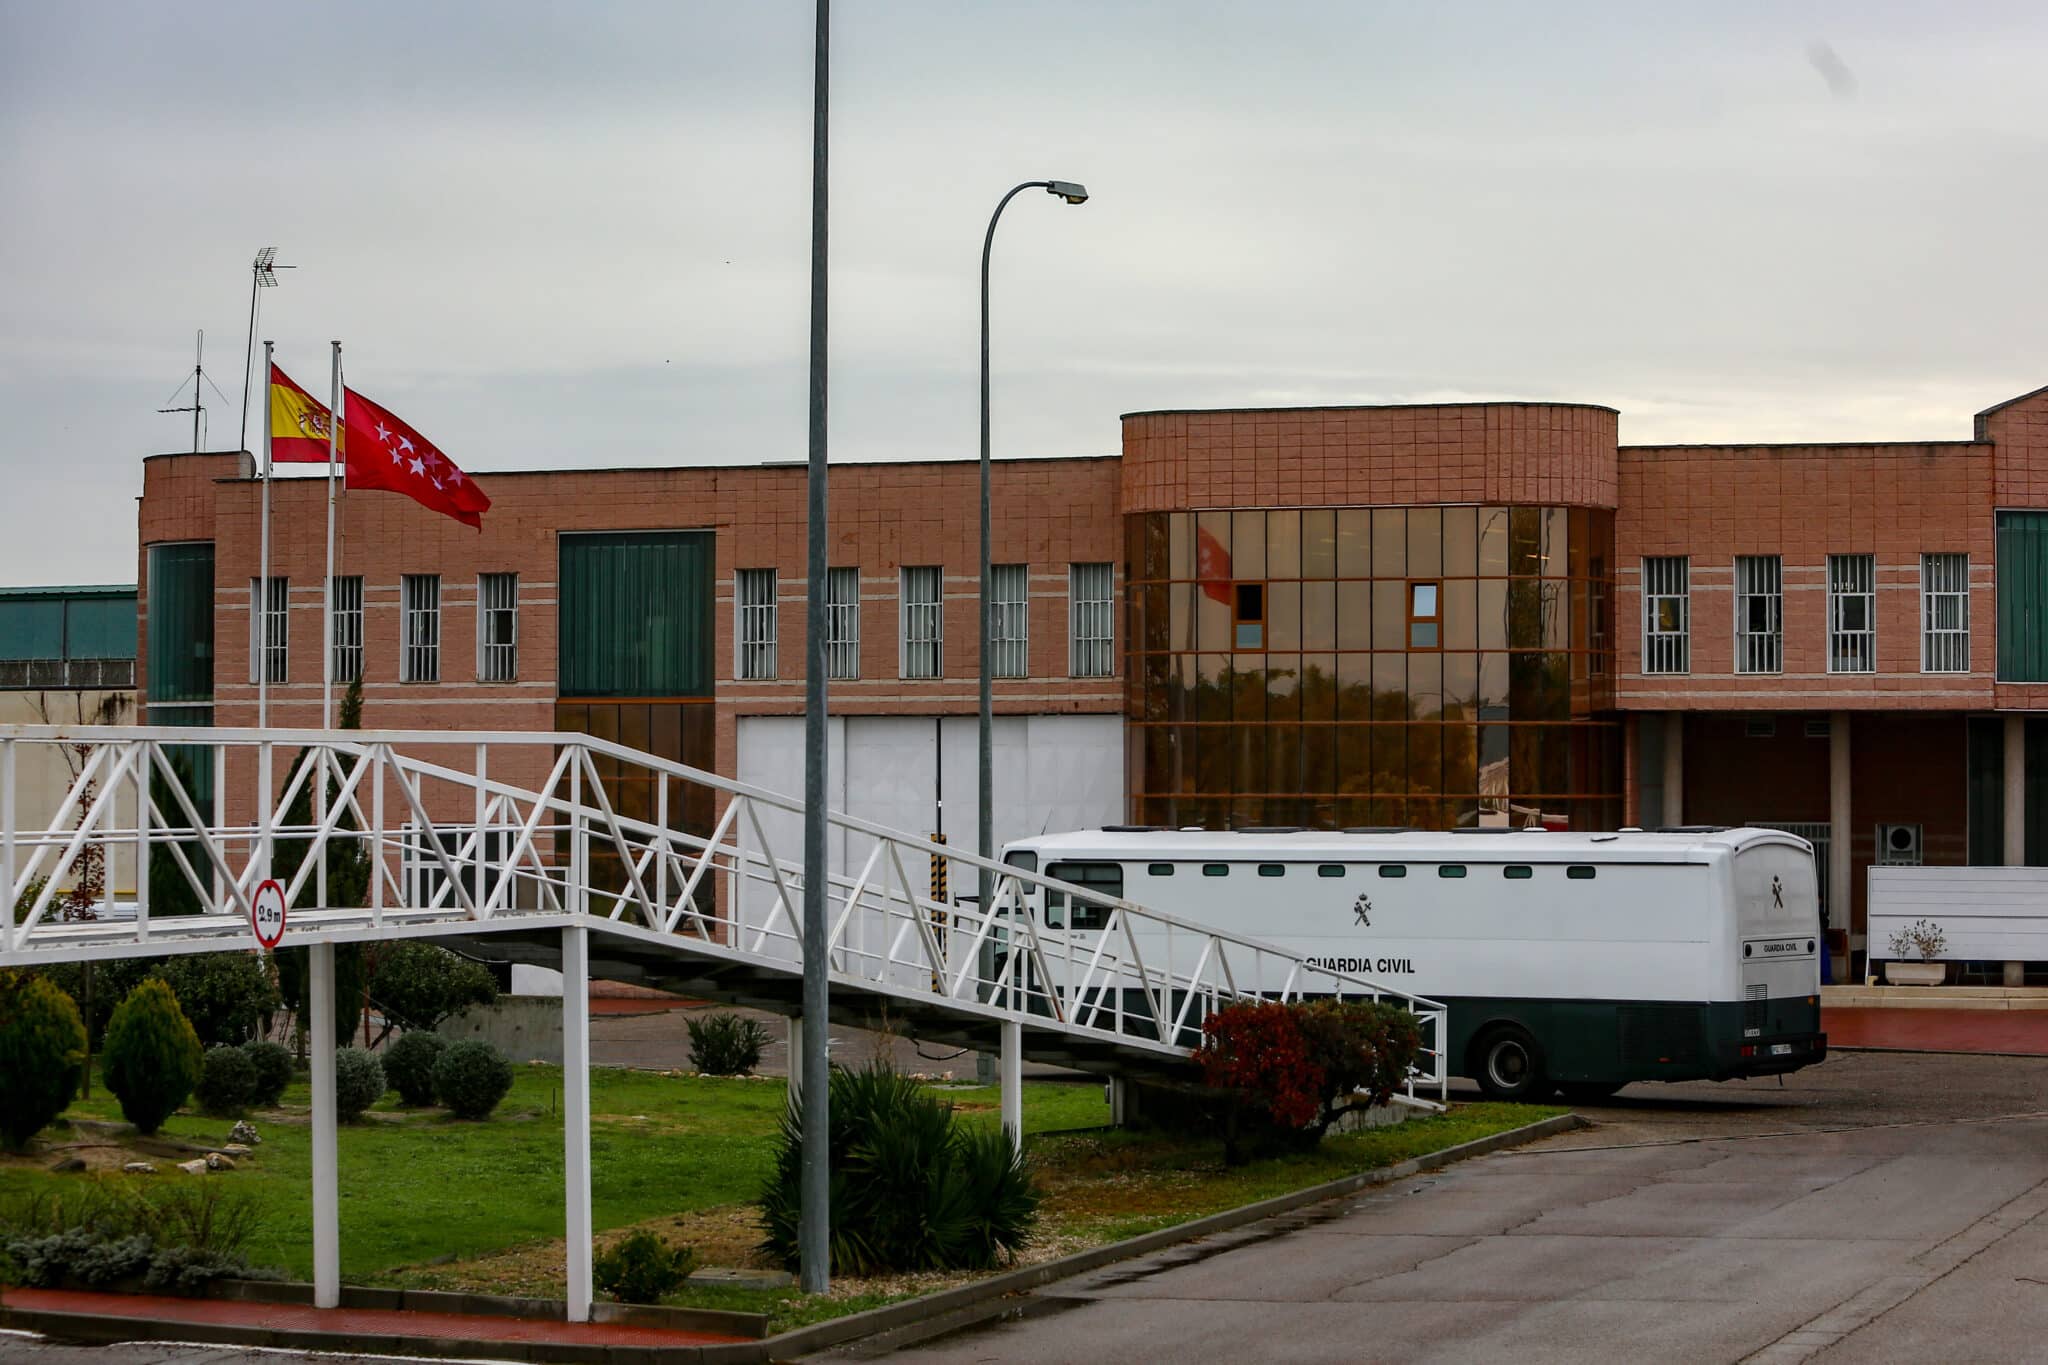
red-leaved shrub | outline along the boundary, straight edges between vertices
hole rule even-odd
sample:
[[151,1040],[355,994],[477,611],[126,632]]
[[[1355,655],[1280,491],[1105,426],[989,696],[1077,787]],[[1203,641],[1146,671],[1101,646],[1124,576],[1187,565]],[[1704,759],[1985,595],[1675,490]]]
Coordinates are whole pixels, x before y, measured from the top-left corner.
[[1265,1110],[1278,1125],[1293,1128],[1306,1127],[1318,1119],[1324,1072],[1309,1056],[1308,1045],[1293,1007],[1269,1002],[1239,1002],[1209,1015],[1203,1023],[1204,1040],[1199,1056],[1205,1084],[1233,1092],[1240,1099]]

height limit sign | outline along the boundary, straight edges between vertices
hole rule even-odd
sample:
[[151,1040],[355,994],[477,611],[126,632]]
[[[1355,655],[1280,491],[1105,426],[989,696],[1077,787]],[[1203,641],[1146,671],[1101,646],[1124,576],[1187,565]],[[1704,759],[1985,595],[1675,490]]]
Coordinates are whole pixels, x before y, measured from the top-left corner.
[[276,879],[266,879],[257,886],[252,902],[251,919],[254,934],[264,949],[275,949],[282,940],[286,923],[286,907],[283,887]]

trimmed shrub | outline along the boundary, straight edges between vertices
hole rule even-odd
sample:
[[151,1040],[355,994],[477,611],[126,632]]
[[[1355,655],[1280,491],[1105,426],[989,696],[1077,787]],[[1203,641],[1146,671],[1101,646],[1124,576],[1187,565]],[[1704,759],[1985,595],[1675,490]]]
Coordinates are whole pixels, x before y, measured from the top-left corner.
[[383,1096],[388,1088],[382,1062],[372,1053],[358,1048],[340,1048],[335,1053],[335,1086],[338,1118],[343,1121],[356,1121],[362,1113]]
[[446,1019],[470,1007],[493,1003],[499,994],[495,977],[483,966],[433,943],[399,941],[378,946],[372,953],[368,985],[369,997],[387,1021],[387,1033],[392,1026],[408,1031],[430,1032]]
[[383,1055],[386,1078],[408,1106],[420,1107],[433,1104],[437,1097],[434,1074],[435,1064],[448,1045],[447,1040],[432,1032],[411,1031],[403,1034],[391,1043]]
[[[863,1275],[879,1272],[987,1268],[1013,1258],[1035,1225],[1040,1197],[1026,1163],[1001,1129],[975,1129],[957,1123],[951,1106],[885,1065],[833,1071],[830,1096],[831,1262],[836,1273]],[[796,1265],[803,1135],[800,1108],[792,1105],[781,1121],[774,1174],[761,1199],[767,1234],[763,1248],[787,1266]]]
[[434,1089],[442,1104],[457,1116],[466,1119],[481,1119],[488,1116],[509,1091],[513,1081],[512,1066],[494,1046],[481,1040],[465,1040],[449,1044],[436,1060],[433,1071]]
[[242,1115],[253,1101],[257,1086],[257,1073],[254,1065],[241,1047],[215,1046],[206,1050],[202,1059],[201,1073],[193,1094],[203,1111],[211,1115],[233,1117]]
[[0,1204],[0,1256],[12,1265],[12,1282],[41,1286],[138,1287],[157,1292],[196,1293],[217,1277],[280,1279],[277,1271],[250,1268],[242,1253],[263,1220],[262,1206],[254,1193],[214,1180],[166,1182],[138,1185],[101,1179],[67,1182],[60,1192],[34,1192]]
[[0,971],[0,1096],[0,1144],[17,1151],[67,1108],[75,1092],[86,1048],[86,1032],[74,1002],[52,982],[15,971]]
[[155,1134],[192,1092],[201,1075],[202,1046],[171,988],[162,980],[152,976],[139,983],[115,1010],[108,1026],[101,1063],[104,1083],[118,1097],[124,1118],[145,1135]]
[[670,1248],[652,1233],[641,1229],[595,1259],[591,1268],[596,1287],[620,1303],[656,1304],[680,1287],[695,1266],[698,1258],[689,1247]]
[[244,1045],[242,1050],[250,1062],[256,1078],[250,1102],[255,1107],[272,1108],[279,1104],[294,1075],[293,1059],[289,1049],[275,1042],[259,1041]]
[[749,1075],[759,1063],[770,1040],[768,1030],[758,1021],[733,1013],[726,1012],[686,1020],[693,1065],[702,1074],[717,1076]]
[[276,988],[260,955],[238,951],[173,957],[156,965],[149,973],[169,984],[203,1045],[240,1045],[258,1036],[280,1002]]

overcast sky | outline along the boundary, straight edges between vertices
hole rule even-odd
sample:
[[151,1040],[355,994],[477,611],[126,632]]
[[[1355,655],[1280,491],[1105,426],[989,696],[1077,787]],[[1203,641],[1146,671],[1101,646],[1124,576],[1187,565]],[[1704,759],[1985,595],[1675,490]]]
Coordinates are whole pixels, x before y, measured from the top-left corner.
[[[1119,412],[1156,407],[1489,398],[1584,400],[1619,407],[1623,441],[1965,438],[1978,408],[2047,382],[2048,7],[2025,3],[1430,4],[841,1],[834,34],[831,445],[835,460],[967,456],[975,451],[976,270],[987,213],[1011,183],[1047,176],[1085,181],[1095,198],[1075,209],[1033,192],[1005,215],[995,278],[995,444],[999,456],[1116,452]],[[190,447],[189,417],[160,416],[206,331],[210,449],[236,445],[251,255],[269,243],[298,268],[265,295],[262,327],[295,377],[324,395],[329,338],[343,340],[349,383],[398,411],[470,469],[788,460],[804,455],[811,9],[808,3],[65,3],[0,1],[0,584],[131,580],[141,457]]]

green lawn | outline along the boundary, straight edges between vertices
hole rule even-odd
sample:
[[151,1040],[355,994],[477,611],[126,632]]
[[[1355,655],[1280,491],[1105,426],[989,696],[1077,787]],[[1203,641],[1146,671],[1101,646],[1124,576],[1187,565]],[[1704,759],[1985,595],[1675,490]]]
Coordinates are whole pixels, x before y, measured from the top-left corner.
[[[340,1134],[341,1256],[345,1281],[555,1294],[561,1293],[562,1135],[559,1068],[521,1066],[511,1093],[489,1122],[472,1123],[399,1107],[392,1095]],[[1024,1097],[1027,1137],[1044,1191],[1041,1255],[1114,1240],[1429,1152],[1563,1111],[1530,1106],[1471,1104],[1388,1128],[1330,1136],[1317,1151],[1227,1168],[1218,1143],[1112,1130],[1101,1084],[1030,1083]],[[759,1235],[748,1208],[771,1170],[775,1126],[786,1099],[781,1080],[727,1080],[603,1069],[592,1078],[593,1210],[599,1232],[656,1221],[670,1236],[704,1247],[708,1264],[737,1264],[750,1255]],[[307,1086],[289,1089],[283,1108],[254,1116],[264,1142],[236,1173],[213,1177],[255,1194],[266,1215],[249,1257],[299,1279],[311,1278]],[[848,1283],[828,1302],[807,1301],[795,1293],[690,1288],[675,1301],[769,1312],[777,1330],[931,1288],[923,1283],[872,1288]],[[49,1172],[52,1152],[0,1161],[0,1198],[85,1178]],[[994,1088],[959,1087],[943,1091],[970,1123],[999,1122],[999,1094]],[[181,1114],[165,1125],[168,1137],[211,1145],[224,1141],[229,1122]],[[97,1084],[93,1100],[73,1104],[71,1117],[118,1121],[118,1108]],[[43,1135],[51,1148],[90,1138],[60,1122]],[[186,1179],[159,1156],[160,1179]]]

